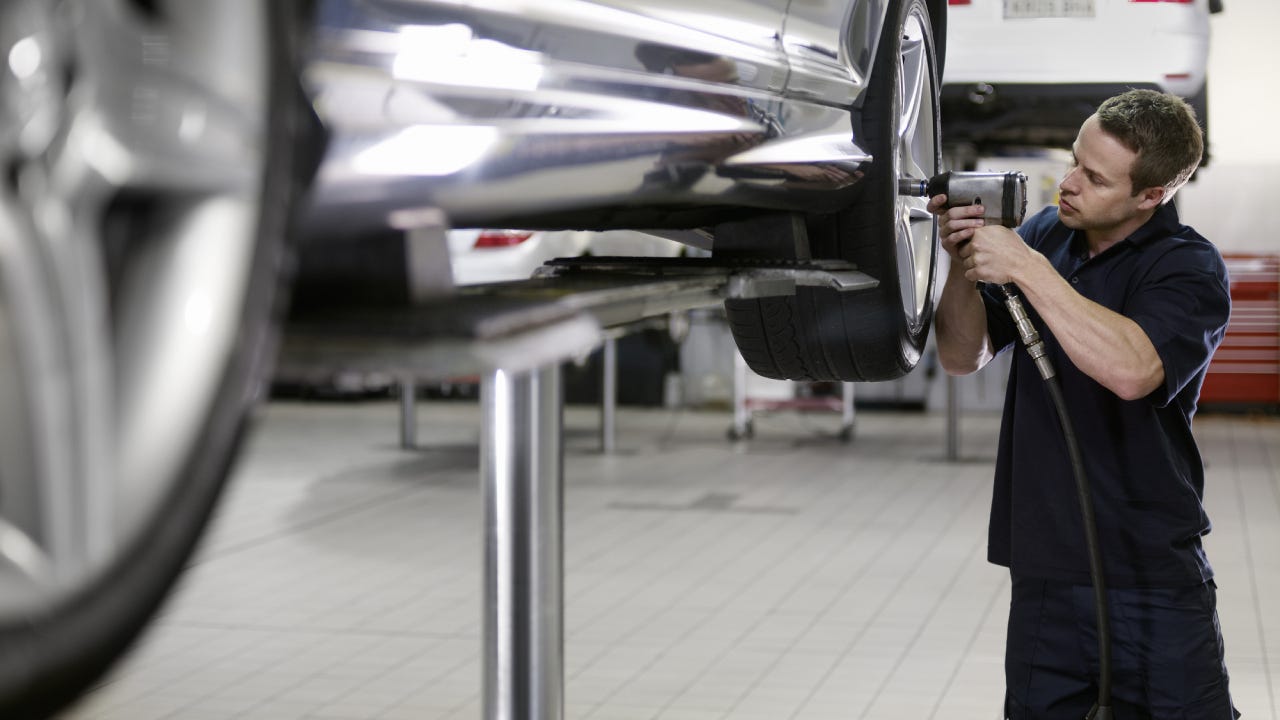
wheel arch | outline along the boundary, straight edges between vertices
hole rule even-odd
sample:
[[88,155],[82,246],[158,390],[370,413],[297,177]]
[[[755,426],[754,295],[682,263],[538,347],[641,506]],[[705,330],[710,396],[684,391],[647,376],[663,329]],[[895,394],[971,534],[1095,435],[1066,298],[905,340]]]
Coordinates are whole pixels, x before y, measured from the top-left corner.
[[[891,0],[854,0],[845,35],[850,45],[847,49],[853,68],[868,79],[874,71],[874,62],[877,55]],[[944,74],[947,33],[947,0],[924,0],[930,17],[930,28],[933,38],[939,87]],[[854,45],[857,40],[861,40],[856,51]]]

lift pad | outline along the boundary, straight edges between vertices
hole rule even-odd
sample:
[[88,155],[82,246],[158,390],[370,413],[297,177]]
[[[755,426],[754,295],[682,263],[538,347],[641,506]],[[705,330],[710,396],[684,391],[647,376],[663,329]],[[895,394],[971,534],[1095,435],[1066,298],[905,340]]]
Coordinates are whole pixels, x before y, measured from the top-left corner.
[[844,293],[874,288],[879,282],[842,261],[725,261],[699,258],[560,258],[545,265],[529,280],[468,286],[409,305],[393,307],[338,307],[291,319],[285,335],[281,363],[287,367],[325,366],[336,369],[410,373],[421,376],[450,377],[499,368],[514,371],[527,370],[585,355],[605,340],[604,331],[675,312],[717,304],[728,298],[754,298],[792,295],[798,286],[826,287]]

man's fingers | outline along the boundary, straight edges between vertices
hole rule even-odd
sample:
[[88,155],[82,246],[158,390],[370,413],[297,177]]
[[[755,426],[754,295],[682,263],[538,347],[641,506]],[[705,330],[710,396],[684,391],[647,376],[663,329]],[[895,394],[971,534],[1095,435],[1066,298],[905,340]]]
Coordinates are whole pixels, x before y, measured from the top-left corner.
[[948,227],[940,234],[944,243],[954,247],[958,247],[964,244],[972,238],[976,230],[974,227]]

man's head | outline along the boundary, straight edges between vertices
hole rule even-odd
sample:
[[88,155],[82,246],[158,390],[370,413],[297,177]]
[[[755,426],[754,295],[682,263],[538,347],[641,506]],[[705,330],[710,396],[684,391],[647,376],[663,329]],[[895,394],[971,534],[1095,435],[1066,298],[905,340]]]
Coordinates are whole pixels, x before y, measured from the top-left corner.
[[1146,188],[1165,187],[1164,203],[1189,179],[1200,162],[1203,151],[1202,131],[1196,120],[1194,111],[1182,98],[1151,90],[1132,90],[1106,100],[1095,113],[1100,128],[1137,155],[1129,175],[1134,195]]
[[1152,91],[1129,91],[1109,100],[1083,123],[1072,149],[1072,166],[1059,185],[1059,219],[1070,228],[1087,231],[1091,244],[1103,247],[1126,236],[1139,227],[1184,184],[1199,162],[1203,145],[1200,129],[1190,108],[1181,99]]

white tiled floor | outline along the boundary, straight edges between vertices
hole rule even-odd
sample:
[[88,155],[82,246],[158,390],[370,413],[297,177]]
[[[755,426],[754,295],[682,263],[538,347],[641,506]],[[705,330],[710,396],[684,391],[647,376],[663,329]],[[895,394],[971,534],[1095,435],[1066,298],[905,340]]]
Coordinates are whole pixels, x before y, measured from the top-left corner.
[[[757,416],[755,440],[736,446],[725,439],[728,414],[622,409],[616,455],[599,454],[595,409],[571,408],[566,417],[566,717],[570,720],[997,719],[1000,700],[1008,576],[985,562],[985,526],[997,417],[964,417],[961,463],[943,462],[944,426],[941,416],[863,411],[853,444],[836,442],[834,416]],[[479,719],[480,513],[477,474],[478,411],[467,403],[420,403],[418,450],[399,449],[397,405],[379,402],[337,405],[274,403],[265,408],[212,533],[173,601],[134,654],[68,717],[73,720],[408,720]],[[1202,415],[1197,426],[1209,465],[1208,503],[1217,527],[1208,547],[1219,574],[1220,608],[1236,702],[1248,719],[1280,717],[1280,420]]]

